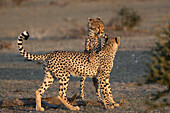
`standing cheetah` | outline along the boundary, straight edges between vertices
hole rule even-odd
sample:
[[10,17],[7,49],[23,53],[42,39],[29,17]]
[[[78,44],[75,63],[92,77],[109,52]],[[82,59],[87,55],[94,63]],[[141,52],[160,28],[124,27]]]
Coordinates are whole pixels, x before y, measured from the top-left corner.
[[[109,80],[110,73],[113,66],[113,61],[119,45],[120,43],[120,37],[114,38],[113,37],[109,38],[105,45],[100,49],[102,50],[97,53],[95,53],[94,57],[94,61],[90,63],[88,60],[89,54],[87,53],[81,52],[61,51],[57,51],[42,55],[36,55],[27,53],[25,49],[23,47],[23,39],[27,40],[29,36],[28,32],[25,31],[18,36],[18,47],[21,54],[22,55],[26,58],[32,60],[43,60],[44,62],[44,66],[43,64],[45,76],[42,84],[38,90],[36,92],[36,110],[39,111],[44,111],[44,109],[41,105],[41,100],[42,96],[45,91],[54,81],[54,79],[58,79],[59,81],[59,92],[58,97],[68,109],[73,110],[79,110],[81,109],[77,106],[73,106],[68,102],[66,94],[67,89],[69,80],[70,78],[70,74],[73,75],[83,77],[96,77],[98,80],[101,87],[102,95],[103,93],[104,98],[103,103],[104,101],[105,108],[109,109],[110,108],[114,108],[115,103],[113,99],[110,85]],[[110,103],[111,105],[108,104]]]
[[[89,58],[89,62],[93,62],[94,59],[93,58],[94,54],[99,52],[101,49],[101,39],[104,35],[103,36],[104,32],[104,24],[100,17],[98,17],[95,19],[88,18],[88,35],[85,41],[85,51],[83,51],[90,54]],[[98,101],[102,101],[100,91],[100,85],[99,87],[98,82],[96,78],[94,76],[93,78],[93,83],[96,89],[96,94]],[[84,91],[83,93],[85,79],[86,79],[85,77],[81,77],[80,84],[80,99],[84,100]]]

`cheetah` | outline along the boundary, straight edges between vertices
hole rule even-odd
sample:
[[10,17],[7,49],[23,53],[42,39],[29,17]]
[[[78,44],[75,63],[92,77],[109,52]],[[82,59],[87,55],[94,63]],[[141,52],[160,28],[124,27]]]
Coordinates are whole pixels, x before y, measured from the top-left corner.
[[88,35],[85,41],[85,52],[90,53],[93,51],[97,52],[101,50],[101,37],[103,36],[104,32],[104,24],[99,16],[97,19],[94,19],[88,18]]
[[98,79],[104,99],[103,100],[105,108],[109,109],[113,109],[115,103],[113,99],[110,85],[109,80],[110,73],[113,66],[113,62],[116,53],[120,44],[120,37],[115,38],[111,37],[109,37],[106,43],[101,49],[102,50],[97,53],[95,53],[94,58],[95,60],[91,63],[90,64],[88,60],[89,54],[84,52],[64,51],[56,51],[49,53],[41,55],[36,55],[28,53],[23,47],[23,39],[27,40],[29,36],[29,32],[25,31],[19,35],[17,40],[18,44],[18,48],[21,55],[30,60],[43,60],[43,67],[45,75],[44,80],[42,84],[39,89],[35,92],[36,94],[36,111],[44,111],[44,109],[41,105],[41,99],[45,91],[49,86],[53,84],[54,80],[57,79],[59,80],[59,90],[58,97],[61,101],[68,109],[73,110],[80,110],[79,106],[75,106],[71,105],[67,99],[66,93],[70,76],[70,74],[74,76],[83,77],[95,77]]
[[[90,54],[89,58],[89,62],[93,62],[94,58],[93,59],[94,53],[98,53],[101,49],[101,38],[104,37],[105,39],[104,32],[104,24],[100,17],[98,17],[95,19],[88,18],[88,35],[85,41],[85,48],[84,52],[88,53]],[[93,79],[92,77],[93,83],[96,89],[96,93],[97,99],[98,101],[102,101],[100,91],[100,87],[97,82],[97,79],[94,77]],[[80,99],[83,100],[84,100],[84,91],[83,93],[85,79],[87,78],[83,77],[80,80]],[[106,42],[106,39],[105,40]]]

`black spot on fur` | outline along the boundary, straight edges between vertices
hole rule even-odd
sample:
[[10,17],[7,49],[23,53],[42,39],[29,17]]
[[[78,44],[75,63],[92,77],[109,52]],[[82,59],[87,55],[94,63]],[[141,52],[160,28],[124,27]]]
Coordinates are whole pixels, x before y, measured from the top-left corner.
[[18,43],[18,45],[22,45],[22,43]]

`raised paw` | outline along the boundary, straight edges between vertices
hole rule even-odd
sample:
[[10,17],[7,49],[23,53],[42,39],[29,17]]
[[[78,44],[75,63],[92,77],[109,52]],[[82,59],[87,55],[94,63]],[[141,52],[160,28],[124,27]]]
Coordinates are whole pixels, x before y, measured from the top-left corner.
[[36,111],[44,111],[44,108],[42,107],[36,107]]

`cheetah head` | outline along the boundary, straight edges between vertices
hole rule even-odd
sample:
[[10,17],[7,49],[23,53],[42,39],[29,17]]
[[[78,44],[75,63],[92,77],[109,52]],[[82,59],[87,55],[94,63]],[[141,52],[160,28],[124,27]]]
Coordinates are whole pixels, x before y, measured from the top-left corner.
[[110,51],[113,50],[113,51],[117,50],[120,44],[120,37],[115,37],[117,38],[112,37],[108,37],[108,39],[105,46],[109,52]]
[[104,24],[99,16],[98,18],[94,19],[88,18],[88,27],[89,31],[95,35],[103,36],[104,30]]

